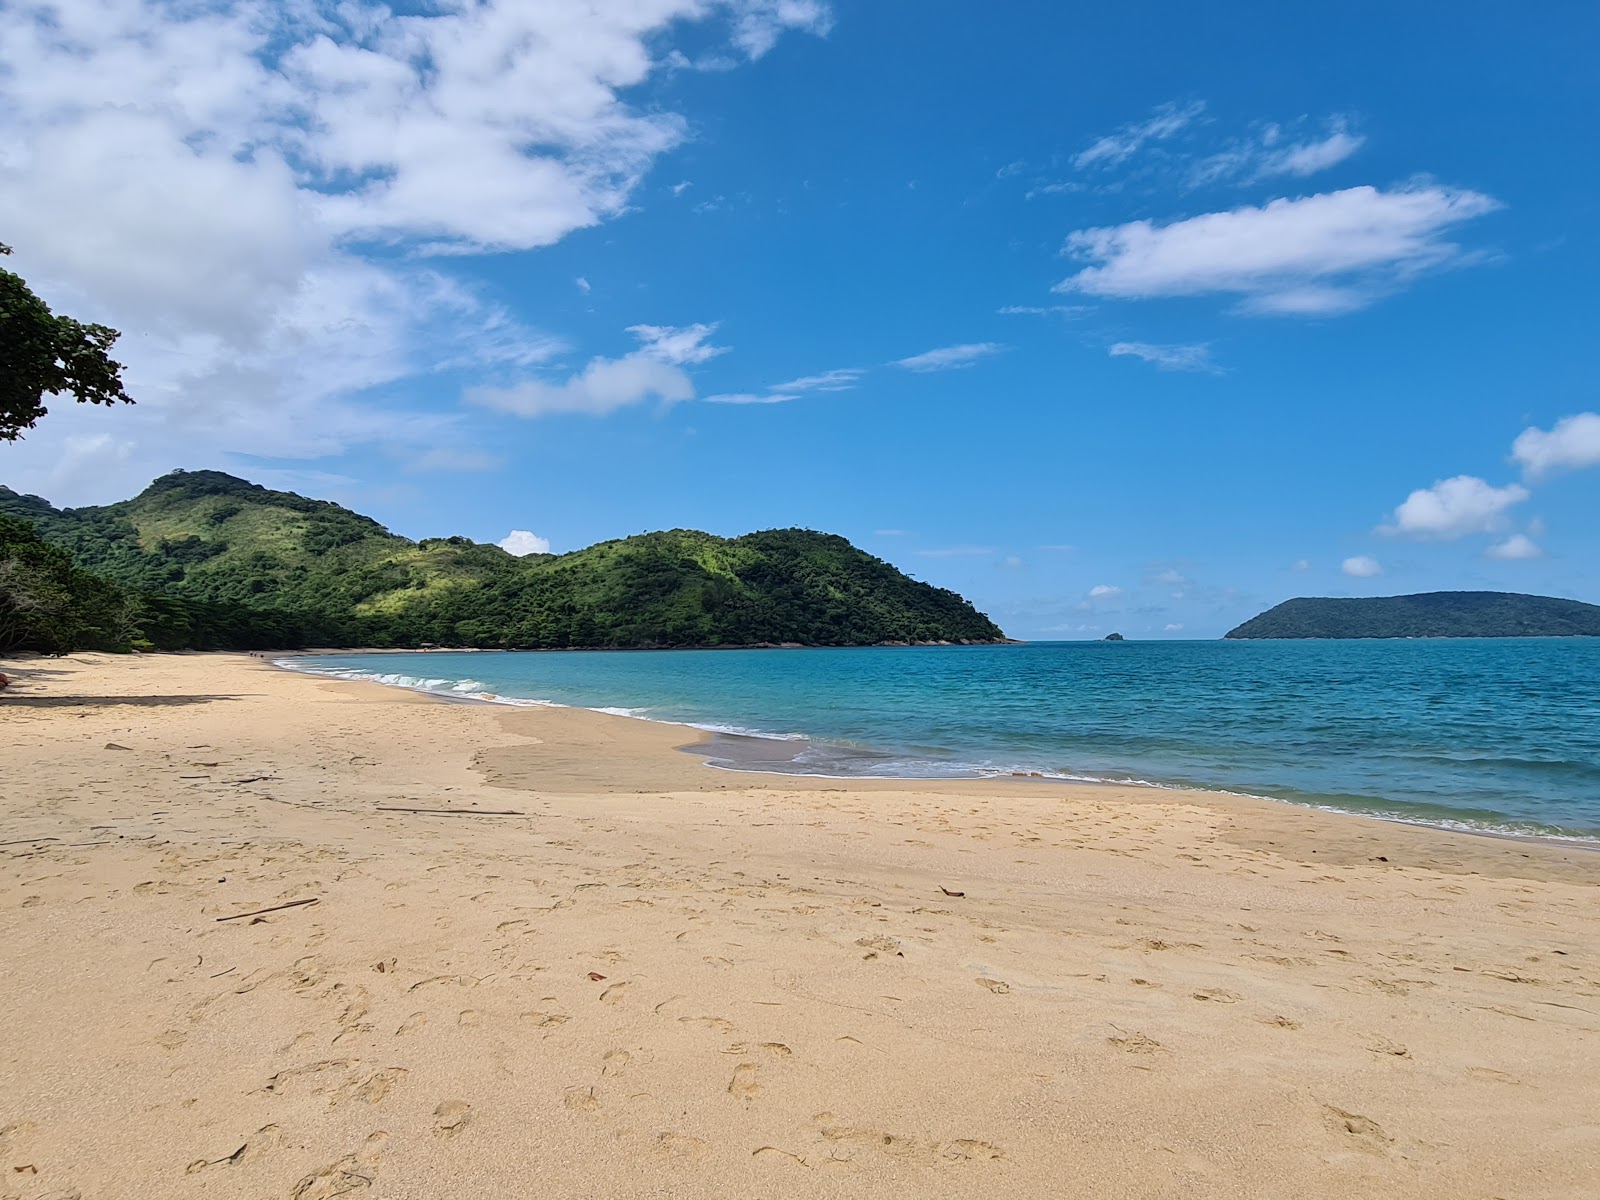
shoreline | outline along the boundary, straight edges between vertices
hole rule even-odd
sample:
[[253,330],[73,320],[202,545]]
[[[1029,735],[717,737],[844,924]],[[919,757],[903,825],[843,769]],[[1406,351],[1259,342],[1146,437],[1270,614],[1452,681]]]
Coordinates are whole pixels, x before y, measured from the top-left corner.
[[9,950],[0,998],[14,1034],[0,1050],[0,1169],[21,1200],[70,1195],[253,1196],[432,1195],[590,1195],[711,1200],[731,1194],[867,1200],[1059,1196],[1063,1177],[1082,1195],[1426,1200],[1483,1195],[1585,1196],[1600,1165],[1597,969],[1600,865],[1592,854],[1215,795],[1032,780],[832,781],[716,770],[679,751],[682,729],[577,709],[438,704],[407,690],[291,672],[239,654],[28,660],[0,704],[0,844],[0,934]]
[[[691,731],[697,736],[678,750],[701,759],[708,768],[740,774],[770,774],[792,779],[837,782],[1027,782],[1089,787],[1136,788],[1203,797],[1224,797],[1371,820],[1405,827],[1524,843],[1569,847],[1600,853],[1600,837],[1556,832],[1527,832],[1464,820],[1452,823],[1255,793],[1139,779],[1106,779],[1037,771],[999,771],[983,773],[916,776],[859,774],[837,775],[763,767],[749,768],[708,760],[716,756],[705,752],[719,738],[806,745],[819,740],[808,734],[785,735],[721,728],[640,715],[623,707],[595,708],[541,699],[445,691],[369,678],[344,681],[370,683],[455,704],[478,704],[510,709],[555,708],[592,713]],[[274,668],[315,678],[338,680],[339,676],[287,665],[283,660],[300,657],[424,653],[462,653],[466,651],[350,651],[311,651],[271,655],[256,651]],[[476,653],[522,653],[518,651],[472,651]]]

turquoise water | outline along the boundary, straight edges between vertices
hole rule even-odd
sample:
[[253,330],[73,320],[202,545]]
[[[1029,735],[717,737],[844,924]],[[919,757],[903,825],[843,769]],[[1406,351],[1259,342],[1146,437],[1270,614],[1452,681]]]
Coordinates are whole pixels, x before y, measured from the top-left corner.
[[447,693],[595,708],[746,736],[719,738],[713,750],[725,764],[814,775],[938,777],[1037,772],[1052,776],[1225,790],[1444,825],[1530,834],[1600,837],[1600,639],[1035,643],[1021,646],[674,652],[457,653],[342,655],[286,660],[299,669]]

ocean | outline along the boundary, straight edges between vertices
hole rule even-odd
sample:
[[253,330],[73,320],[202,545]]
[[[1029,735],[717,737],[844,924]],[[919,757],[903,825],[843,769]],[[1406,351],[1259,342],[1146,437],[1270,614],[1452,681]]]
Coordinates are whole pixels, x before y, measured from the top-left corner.
[[366,679],[451,696],[580,707],[711,730],[714,764],[826,777],[974,777],[1037,773],[1052,778],[1226,791],[1453,828],[1512,834],[1600,839],[1600,639],[1450,639],[1402,641],[1045,642],[1011,646],[698,651],[345,654],[280,660],[288,667],[341,678]]

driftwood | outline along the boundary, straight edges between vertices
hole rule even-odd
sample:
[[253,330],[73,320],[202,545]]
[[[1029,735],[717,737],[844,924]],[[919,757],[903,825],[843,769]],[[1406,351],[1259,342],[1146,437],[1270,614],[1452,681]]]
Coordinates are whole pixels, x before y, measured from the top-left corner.
[[302,906],[313,905],[319,902],[320,898],[314,897],[286,903],[258,910],[216,918],[217,922],[226,922]]
[[410,807],[377,806],[377,811],[413,813],[441,815],[475,815],[498,816],[518,816],[527,815],[523,812],[515,810],[479,810],[441,809]]

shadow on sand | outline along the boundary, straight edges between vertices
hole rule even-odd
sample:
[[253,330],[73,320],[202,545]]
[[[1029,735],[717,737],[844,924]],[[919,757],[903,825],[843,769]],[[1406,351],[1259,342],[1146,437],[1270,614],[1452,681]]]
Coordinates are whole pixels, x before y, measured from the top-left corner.
[[0,692],[0,709],[8,707],[57,708],[118,706],[151,707],[179,706],[230,700],[237,697],[226,695],[206,695],[82,696],[51,696],[11,695]]

